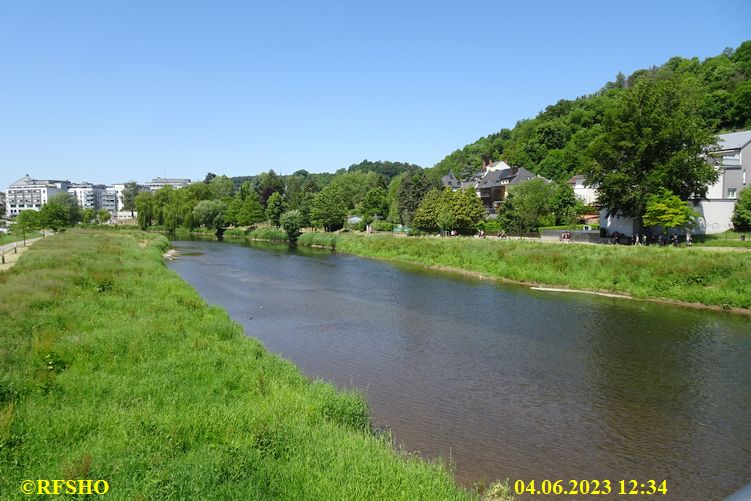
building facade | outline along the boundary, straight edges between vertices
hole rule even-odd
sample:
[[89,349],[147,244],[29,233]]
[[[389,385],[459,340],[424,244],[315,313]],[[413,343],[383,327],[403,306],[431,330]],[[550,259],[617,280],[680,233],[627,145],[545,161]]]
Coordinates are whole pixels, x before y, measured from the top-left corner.
[[105,185],[95,185],[91,183],[85,182],[83,183],[74,183],[69,186],[68,190],[76,199],[80,208],[97,210],[102,207],[102,196],[105,191]]
[[597,190],[593,187],[586,186],[586,177],[582,175],[573,175],[566,183],[571,186],[574,192],[575,196],[585,204],[591,206],[596,204],[597,200]]
[[48,180],[41,180],[33,179],[28,174],[10,185],[6,191],[6,213],[7,217],[14,217],[24,210],[39,210],[48,200],[52,196],[61,191],[67,191],[70,185],[70,181]]
[[719,149],[709,155],[710,161],[716,166],[720,173],[718,181],[709,187],[706,197],[694,205],[694,209],[700,214],[699,231],[703,233],[720,233],[733,228],[731,220],[735,205],[740,191],[748,186],[748,172],[751,172],[751,131],[720,134],[718,143]]
[[156,191],[165,186],[171,186],[174,188],[178,189],[186,187],[191,183],[191,179],[177,178],[165,178],[157,177],[151,181],[144,184],[146,188],[151,191]]

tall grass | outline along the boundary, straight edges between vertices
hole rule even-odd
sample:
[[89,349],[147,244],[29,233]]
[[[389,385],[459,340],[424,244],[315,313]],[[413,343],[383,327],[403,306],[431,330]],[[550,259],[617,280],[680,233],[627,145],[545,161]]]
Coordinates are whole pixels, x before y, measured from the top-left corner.
[[36,243],[10,271],[0,274],[0,462],[0,499],[23,497],[19,489],[23,479],[106,479],[110,485],[109,498],[122,499],[462,499],[470,496],[456,487],[445,467],[394,453],[389,440],[371,434],[366,401],[358,394],[338,391],[328,384],[307,379],[290,363],[268,353],[258,341],[247,337],[222,309],[207,305],[194,290],[163,265],[161,254],[168,242],[161,236],[132,231],[73,230]]
[[338,240],[339,236],[338,234],[322,232],[306,232],[299,236],[297,241],[298,245],[321,247],[336,249],[336,244]]
[[[488,240],[472,238],[398,238],[388,235],[377,235],[329,234],[325,237],[333,240],[329,246],[342,252],[438,267],[447,267],[470,271],[493,277],[538,284],[568,287],[578,289],[626,293],[638,298],[660,298],[733,308],[751,308],[751,253],[713,251],[702,249],[593,245],[564,245],[508,240]],[[324,243],[323,237],[303,235],[297,243]]]
[[280,229],[271,227],[260,227],[250,232],[246,237],[253,240],[280,241],[287,241],[288,239],[286,232]]

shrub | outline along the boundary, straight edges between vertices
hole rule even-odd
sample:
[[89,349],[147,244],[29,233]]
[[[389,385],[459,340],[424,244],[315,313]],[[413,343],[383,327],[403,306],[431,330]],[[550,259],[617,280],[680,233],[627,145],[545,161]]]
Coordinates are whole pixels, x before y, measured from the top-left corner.
[[286,232],[280,229],[267,227],[259,228],[252,231],[248,234],[248,238],[255,240],[282,241],[287,241],[287,236]]
[[386,221],[374,221],[371,225],[372,229],[375,231],[385,231],[389,232],[393,231],[394,225],[393,223]]

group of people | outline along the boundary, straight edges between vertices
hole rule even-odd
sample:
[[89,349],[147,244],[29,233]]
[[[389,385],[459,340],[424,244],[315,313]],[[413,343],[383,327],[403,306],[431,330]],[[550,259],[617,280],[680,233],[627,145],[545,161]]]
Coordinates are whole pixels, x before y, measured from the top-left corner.
[[561,241],[564,243],[570,243],[572,240],[572,235],[571,231],[566,230],[561,233]]
[[[646,233],[641,235],[641,236],[637,234],[632,237],[633,244],[638,246],[643,245],[657,244],[660,246],[679,246],[679,236],[676,234],[669,235],[661,234],[657,237],[653,236],[651,242]],[[693,239],[691,233],[686,233],[685,243],[687,247],[692,247]],[[617,243],[617,237],[614,242]]]

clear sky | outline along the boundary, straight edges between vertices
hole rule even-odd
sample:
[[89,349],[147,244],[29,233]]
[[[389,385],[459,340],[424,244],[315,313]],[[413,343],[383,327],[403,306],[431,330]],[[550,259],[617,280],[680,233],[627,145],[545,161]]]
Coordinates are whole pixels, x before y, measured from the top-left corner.
[[540,111],[549,104],[595,91],[621,71],[628,73],[677,56],[707,58],[751,38],[751,1],[586,1],[459,2],[375,1],[368,2],[138,1],[58,1],[18,0],[0,3],[0,184],[2,188],[28,172],[32,177],[108,183],[165,176],[202,179],[208,171],[231,176],[256,174],[270,168],[287,175],[296,170],[333,171],[365,159],[403,161],[430,167],[452,151]]

